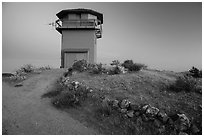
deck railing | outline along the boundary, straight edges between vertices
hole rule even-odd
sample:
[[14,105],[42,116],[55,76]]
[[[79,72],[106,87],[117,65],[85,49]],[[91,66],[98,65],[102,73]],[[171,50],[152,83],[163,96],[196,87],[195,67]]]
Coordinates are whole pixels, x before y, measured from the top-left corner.
[[99,26],[100,22],[100,20],[92,19],[88,19],[86,20],[68,20],[64,21],[58,20],[56,22],[56,28],[81,28],[79,27],[86,28],[92,27],[97,28]]
[[68,20],[64,21],[58,20],[55,22],[55,25],[56,29],[60,29],[73,28],[71,29],[78,28],[91,28],[96,30],[96,34],[97,38],[101,38],[102,34],[101,36],[102,30],[102,26],[100,20],[94,19],[89,19],[85,20]]

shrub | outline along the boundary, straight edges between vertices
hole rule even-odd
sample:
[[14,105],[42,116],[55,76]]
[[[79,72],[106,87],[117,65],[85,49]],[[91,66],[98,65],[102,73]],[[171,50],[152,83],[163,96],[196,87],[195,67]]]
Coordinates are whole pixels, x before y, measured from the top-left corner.
[[121,65],[126,68],[130,71],[138,71],[147,67],[148,66],[143,65],[145,64],[135,63],[131,60],[125,60],[123,64]]
[[47,66],[41,67],[38,69],[43,71],[44,70],[50,70],[51,68],[49,65]]
[[75,106],[73,105],[77,102],[76,101],[75,95],[69,92],[63,92],[57,96],[56,97],[52,99],[52,103],[55,107],[60,108],[68,108],[72,106]]
[[68,81],[67,83],[67,78],[69,77],[63,77],[65,78],[60,78],[58,82],[56,84],[55,89],[54,89],[47,93],[42,96],[43,97],[53,97],[52,102],[53,105],[58,108],[67,108],[75,106],[81,105],[82,102],[88,97],[88,93],[90,93],[90,89],[83,85],[79,84],[79,82],[71,81],[73,82]]
[[133,64],[134,64],[132,60],[126,60],[122,63],[122,67],[123,65],[124,67],[129,69]]
[[177,92],[183,91],[190,92],[194,91],[192,92],[197,92],[198,88],[197,90],[197,84],[196,80],[192,77],[186,76],[185,75],[181,77],[178,77],[175,83],[169,86],[169,89]]
[[88,67],[89,73],[96,74],[102,74],[107,72],[107,71],[103,66],[101,63],[99,64],[89,64]]
[[120,74],[121,72],[120,68],[117,66],[114,67],[108,71],[108,74],[111,75]]
[[73,71],[73,70],[72,66],[71,68],[67,68],[69,69],[65,72],[64,71],[64,75],[63,73],[64,77],[71,76]]
[[21,68],[22,71],[26,73],[30,73],[34,71],[34,66],[30,64],[26,64],[28,65],[25,65],[22,67]]
[[81,105],[82,101],[84,101],[88,96],[89,90],[84,86],[80,85],[76,90],[75,93],[75,95],[78,99],[78,101]]
[[129,71],[139,71],[143,68],[145,68],[145,66],[143,64],[135,63],[131,66],[130,65]]
[[85,88],[87,87],[81,86],[80,86],[76,89],[72,89],[70,88],[63,91],[55,97],[53,98],[52,103],[55,107],[62,108],[67,108],[80,105],[88,96],[87,94],[90,92]]
[[116,65],[117,66],[121,63],[117,60],[116,60],[112,61],[113,62],[109,65]]
[[112,114],[114,110],[112,108],[110,105],[105,105],[100,102],[101,103],[97,103],[96,106],[96,110],[95,108],[96,113],[95,111],[96,115],[98,115],[98,117],[103,116],[108,116]]
[[86,60],[81,60],[74,62],[74,63],[72,67],[72,69],[77,71],[82,72],[86,70],[87,70],[87,65],[88,67],[87,62]]
[[192,67],[189,71],[191,75],[195,78],[202,78],[202,70],[200,70],[194,67]]
[[44,67],[46,71],[47,70],[50,70],[51,68],[49,65]]
[[23,76],[27,74],[21,69],[20,69],[15,72],[15,76]]

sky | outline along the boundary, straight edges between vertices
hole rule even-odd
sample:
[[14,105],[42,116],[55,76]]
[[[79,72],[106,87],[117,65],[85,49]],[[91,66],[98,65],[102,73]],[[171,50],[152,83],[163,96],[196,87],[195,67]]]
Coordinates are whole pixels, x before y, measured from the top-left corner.
[[106,63],[110,63],[114,60],[118,60],[122,62],[127,59],[132,59],[134,62],[146,64],[150,68],[155,69],[176,71],[176,72],[189,70],[193,66],[202,69],[202,2],[190,3],[177,3],[140,3],[136,2],[130,3],[98,3],[100,2],[92,3],[73,3],[69,2],[65,3],[41,3],[43,2],[37,3],[12,3],[2,2],[2,72],[10,72],[14,71],[21,66],[25,64],[32,64],[36,66],[41,66],[50,65],[51,67],[58,68],[60,67],[61,42],[61,34],[57,32],[54,28],[48,25],[51,22],[57,20],[56,14],[64,9],[77,8],[88,8],[99,12],[103,14],[104,20],[102,38],[97,40],[97,62]]

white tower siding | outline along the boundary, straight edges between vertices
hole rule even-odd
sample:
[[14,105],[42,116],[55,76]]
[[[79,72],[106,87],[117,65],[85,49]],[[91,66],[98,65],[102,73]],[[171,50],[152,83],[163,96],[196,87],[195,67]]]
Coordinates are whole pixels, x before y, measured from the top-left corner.
[[[67,30],[63,31],[62,32],[62,45],[61,50],[62,48],[62,54],[65,52],[87,52],[87,57],[88,57],[87,61],[90,63],[96,63],[96,41],[95,30],[73,30],[65,31]],[[61,56],[63,57],[65,55],[63,55]]]

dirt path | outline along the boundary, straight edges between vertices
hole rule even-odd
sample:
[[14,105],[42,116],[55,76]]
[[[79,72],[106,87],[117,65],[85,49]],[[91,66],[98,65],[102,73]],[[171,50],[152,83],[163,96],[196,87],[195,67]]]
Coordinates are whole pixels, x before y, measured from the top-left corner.
[[32,77],[27,80],[23,82],[23,87],[12,87],[7,84],[3,82],[2,85],[2,130],[3,134],[11,134],[9,135],[15,134],[38,135],[42,135],[47,134],[45,135],[66,134],[72,135],[81,134],[97,134],[94,130],[86,127],[78,121],[77,121],[70,117],[68,113],[58,110],[50,105],[50,99],[44,98],[42,100],[41,96],[44,92],[45,94],[49,88],[51,88],[52,84],[63,72],[63,70],[53,70],[42,72],[42,73]]

